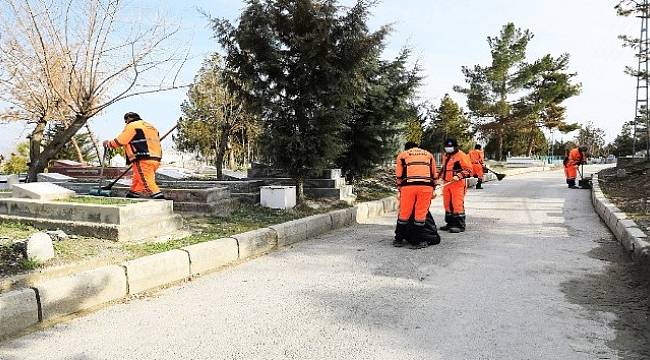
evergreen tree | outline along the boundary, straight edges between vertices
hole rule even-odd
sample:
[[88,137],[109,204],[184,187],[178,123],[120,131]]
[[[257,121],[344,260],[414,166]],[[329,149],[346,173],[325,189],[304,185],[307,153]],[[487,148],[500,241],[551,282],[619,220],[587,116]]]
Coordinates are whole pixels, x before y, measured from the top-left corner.
[[446,93],[438,108],[434,108],[429,112],[430,120],[425,128],[422,146],[426,149],[433,152],[439,153],[443,151],[443,142],[448,138],[456,138],[461,148],[466,150],[473,147],[473,135],[470,122],[464,113],[462,108]]
[[379,53],[367,66],[365,75],[367,83],[363,90],[364,96],[361,102],[352,105],[348,116],[344,121],[343,139],[346,147],[337,163],[345,172],[348,179],[363,175],[383,162],[393,158],[397,149],[400,138],[397,136],[404,130],[413,136],[410,140],[420,143],[422,130],[414,107],[410,102],[421,81],[418,65],[411,69],[407,68],[410,52],[404,49],[399,56],[392,61],[382,61],[378,59]]
[[621,131],[615,139],[611,145],[611,153],[618,157],[628,155],[632,155],[633,151],[633,146],[634,140],[632,132],[633,122],[630,121],[625,123],[622,127]]
[[345,148],[342,140],[343,120],[350,116],[349,108],[363,100],[363,88],[366,84],[364,73],[368,62],[374,61],[389,30],[386,26],[375,32],[370,32],[366,23],[369,15],[369,4],[361,0],[346,11],[334,0],[248,0],[236,26],[226,20],[212,19],[217,39],[226,51],[226,64],[241,87],[261,111],[265,152],[276,165],[286,170],[296,183],[299,202],[304,199],[303,183],[313,169],[321,169],[332,165]]
[[[52,160],[64,159],[69,160],[73,159],[81,163],[90,163],[99,161],[91,133],[77,133],[53,156]],[[46,145],[54,141],[67,129],[66,125],[60,122],[51,122],[44,135],[44,141]]]
[[488,37],[488,43],[491,49],[492,63],[488,66],[462,67],[468,87],[455,86],[455,90],[467,96],[467,105],[476,121],[477,128],[488,138],[499,159],[503,159],[508,147],[513,148],[512,141],[527,143],[526,152],[530,154],[538,143],[542,128],[552,129],[557,128],[563,131],[575,130],[578,125],[565,123],[565,111],[561,104],[565,100],[580,93],[580,85],[571,83],[576,74],[567,72],[569,56],[565,54],[557,58],[547,55],[531,63],[526,62],[526,49],[534,35],[528,30],[522,30],[509,23],[503,27],[498,37]]
[[587,146],[589,156],[601,156],[605,155],[605,133],[603,129],[596,127],[590,120],[586,125],[581,128],[575,140],[580,146]]

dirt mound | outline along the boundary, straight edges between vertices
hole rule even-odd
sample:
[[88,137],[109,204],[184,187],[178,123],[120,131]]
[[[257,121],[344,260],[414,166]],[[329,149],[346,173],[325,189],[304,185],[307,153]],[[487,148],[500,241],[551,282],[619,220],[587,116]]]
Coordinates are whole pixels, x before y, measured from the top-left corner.
[[646,233],[650,233],[649,229],[650,225],[650,161],[641,161],[622,167],[606,169],[600,172],[599,177],[600,185],[605,194],[622,210],[632,217],[642,228]]

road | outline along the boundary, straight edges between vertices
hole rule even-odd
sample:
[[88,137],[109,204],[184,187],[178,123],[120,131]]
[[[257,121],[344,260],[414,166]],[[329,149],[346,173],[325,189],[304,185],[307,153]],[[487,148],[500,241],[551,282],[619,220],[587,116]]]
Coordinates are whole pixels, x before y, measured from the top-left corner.
[[[391,247],[395,218],[391,215],[360,226],[339,230],[241,265],[162,291],[154,296],[112,306],[43,331],[0,344],[1,360],[33,359],[485,359],[650,359],[648,286],[592,209],[588,191],[566,189],[561,171],[506,178],[502,183],[488,183],[483,191],[472,191],[467,198],[468,232],[461,234],[443,234],[443,244],[422,250],[399,249]],[[440,201],[433,203],[434,217],[441,222]]]

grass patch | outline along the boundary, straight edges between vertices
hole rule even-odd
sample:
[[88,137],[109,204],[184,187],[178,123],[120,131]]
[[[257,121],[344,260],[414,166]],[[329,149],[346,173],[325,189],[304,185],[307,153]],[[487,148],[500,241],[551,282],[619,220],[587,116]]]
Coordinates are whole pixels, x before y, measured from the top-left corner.
[[6,223],[0,223],[0,239],[15,240],[23,239],[29,237],[33,233],[38,231],[38,230],[28,225],[17,223],[8,222]]
[[42,264],[40,261],[32,259],[21,258],[18,262],[18,264],[21,268],[23,270],[33,270],[38,268],[42,266]]
[[98,197],[88,196],[74,196],[69,198],[57,200],[59,202],[100,205],[124,206],[136,203],[137,202],[129,199],[119,198]]
[[317,209],[301,206],[291,210],[274,210],[253,205],[244,205],[227,218],[197,218],[187,219],[187,224],[193,234],[182,239],[161,243],[126,244],[126,249],[135,256],[143,256],[171,250],[224,237],[228,237],[241,233],[273,225],[330,211],[345,206],[339,205],[332,207]]

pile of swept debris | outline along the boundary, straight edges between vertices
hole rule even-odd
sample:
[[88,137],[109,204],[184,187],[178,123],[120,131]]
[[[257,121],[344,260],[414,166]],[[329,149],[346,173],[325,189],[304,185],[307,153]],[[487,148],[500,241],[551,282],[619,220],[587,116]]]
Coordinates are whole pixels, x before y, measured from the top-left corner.
[[614,204],[633,218],[646,233],[650,234],[650,160],[644,160],[604,170],[600,172],[599,177],[600,185],[603,191]]
[[397,192],[395,176],[395,170],[394,166],[385,166],[374,170],[368,175],[354,181],[354,189],[358,202],[376,200],[393,195]]

